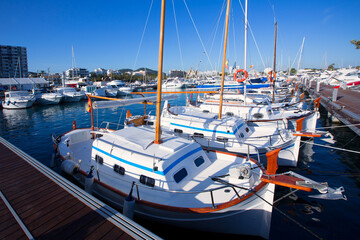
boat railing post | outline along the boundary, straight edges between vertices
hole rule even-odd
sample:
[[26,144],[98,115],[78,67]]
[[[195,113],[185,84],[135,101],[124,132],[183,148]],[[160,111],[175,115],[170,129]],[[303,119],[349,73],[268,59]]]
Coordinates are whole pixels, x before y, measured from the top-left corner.
[[338,90],[340,86],[335,86],[333,90],[332,100],[333,102],[337,101]]
[[210,193],[212,205],[212,208],[215,209],[216,207],[214,201],[213,192],[211,189]]
[[320,88],[320,79],[317,79],[316,93],[317,92],[319,92]]

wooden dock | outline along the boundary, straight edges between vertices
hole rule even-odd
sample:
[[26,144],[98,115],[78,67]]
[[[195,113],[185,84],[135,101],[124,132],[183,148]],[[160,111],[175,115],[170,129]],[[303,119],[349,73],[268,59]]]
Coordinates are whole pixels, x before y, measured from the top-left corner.
[[62,177],[8,142],[0,137],[0,239],[125,239],[160,239],[159,237],[145,229],[136,223],[120,214],[116,211]]
[[334,86],[320,84],[319,92],[315,91],[317,90],[316,82],[311,82],[310,87],[311,88],[307,87],[306,89],[312,97],[316,98],[321,97],[321,105],[325,107],[330,114],[335,117],[339,120],[344,124],[349,126],[356,134],[360,135],[360,125],[355,125],[360,123],[360,92],[356,92],[348,89],[343,89],[339,87],[337,90],[337,96],[334,102],[333,99]]

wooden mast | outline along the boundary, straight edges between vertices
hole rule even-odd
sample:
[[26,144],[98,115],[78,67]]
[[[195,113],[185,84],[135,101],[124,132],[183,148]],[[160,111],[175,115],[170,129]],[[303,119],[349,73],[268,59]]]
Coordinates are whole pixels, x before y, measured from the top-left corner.
[[225,62],[226,56],[227,44],[228,28],[229,16],[230,0],[228,0],[227,3],[226,21],[225,32],[225,37],[223,55],[223,59],[222,72],[221,85],[220,96],[219,113],[219,119],[221,119],[222,115],[222,106],[223,96],[224,86],[225,68]]
[[157,97],[156,122],[156,126],[155,139],[154,143],[156,144],[160,144],[161,142],[161,129],[160,125],[161,111],[161,102],[162,82],[162,75],[163,55],[164,37],[165,17],[165,12],[166,0],[162,0],[161,17],[160,31],[159,52],[159,59],[158,76]]
[[276,64],[276,52],[277,36],[277,22],[275,22],[275,33],[274,50],[274,56],[273,71],[273,75],[270,76],[274,76],[273,83],[273,92],[272,101],[274,104],[275,100],[275,86],[276,70],[275,72]]

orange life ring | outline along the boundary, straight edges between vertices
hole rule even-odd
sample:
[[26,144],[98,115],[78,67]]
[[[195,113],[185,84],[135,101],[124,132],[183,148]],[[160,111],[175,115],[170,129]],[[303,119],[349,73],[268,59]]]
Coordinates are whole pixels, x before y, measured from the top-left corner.
[[274,81],[276,77],[276,73],[272,70],[268,72],[267,78],[269,82],[274,82]]
[[[248,78],[248,74],[246,70],[242,69],[239,70],[238,69],[234,75],[234,81],[240,82],[239,83],[244,81],[244,80]],[[237,77],[237,74],[241,72],[245,73],[244,74],[244,78],[240,79]]]

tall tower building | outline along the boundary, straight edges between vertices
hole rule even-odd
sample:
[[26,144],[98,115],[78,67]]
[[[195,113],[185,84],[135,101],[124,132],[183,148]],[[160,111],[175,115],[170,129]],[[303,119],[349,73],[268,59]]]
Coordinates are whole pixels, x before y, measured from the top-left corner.
[[28,68],[27,55],[27,51],[25,47],[12,46],[0,45],[0,78],[11,78],[28,77]]

